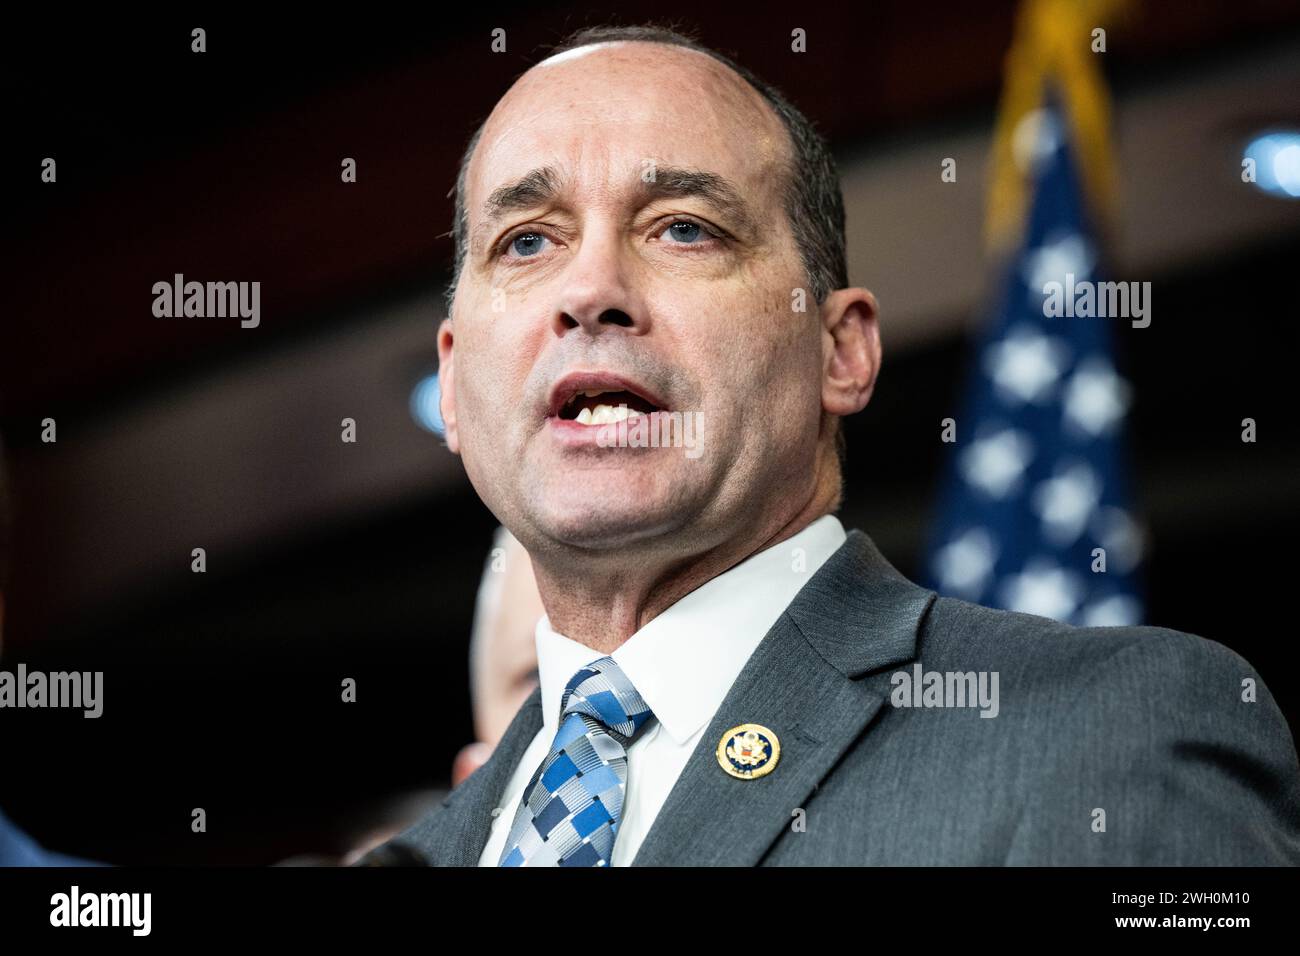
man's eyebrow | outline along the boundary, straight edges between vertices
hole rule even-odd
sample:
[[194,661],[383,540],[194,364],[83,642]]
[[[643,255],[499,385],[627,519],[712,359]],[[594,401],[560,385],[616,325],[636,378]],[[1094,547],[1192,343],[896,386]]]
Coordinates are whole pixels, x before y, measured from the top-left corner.
[[499,188],[492,192],[483,205],[482,209],[486,225],[509,212],[539,206],[554,198],[561,190],[560,176],[554,166],[536,168],[514,183]]
[[496,188],[482,204],[482,221],[471,230],[471,244],[475,249],[484,242],[487,234],[493,224],[510,212],[528,209],[543,205],[558,195],[562,187],[559,172],[552,166],[534,168],[516,182]]
[[[754,217],[740,191],[733,183],[721,175],[704,170],[683,167],[667,166],[654,168],[652,180],[639,179],[635,195],[642,205],[658,199],[697,197],[731,218],[736,228],[744,233],[754,227]],[[560,173],[552,166],[535,168],[515,182],[494,190],[482,205],[483,220],[474,231],[480,237],[495,222],[511,212],[535,208],[553,200],[563,189]]]
[[653,178],[650,182],[642,181],[639,192],[644,203],[657,199],[685,198],[690,197],[698,198],[729,217],[739,231],[748,232],[754,228],[754,217],[740,190],[725,177],[705,170],[669,166],[655,168]]

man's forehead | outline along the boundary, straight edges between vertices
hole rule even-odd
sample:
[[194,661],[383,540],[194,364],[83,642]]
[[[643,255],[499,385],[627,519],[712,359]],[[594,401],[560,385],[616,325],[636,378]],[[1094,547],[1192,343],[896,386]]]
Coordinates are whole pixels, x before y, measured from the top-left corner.
[[497,104],[484,127],[470,165],[468,186],[478,204],[492,191],[540,166],[568,167],[573,159],[608,160],[633,167],[606,170],[611,180],[626,180],[628,173],[641,174],[648,162],[708,168],[734,179],[767,174],[771,166],[789,157],[789,139],[776,113],[745,80],[707,54],[688,48],[655,43],[617,41],[591,44],[554,55],[525,73]]

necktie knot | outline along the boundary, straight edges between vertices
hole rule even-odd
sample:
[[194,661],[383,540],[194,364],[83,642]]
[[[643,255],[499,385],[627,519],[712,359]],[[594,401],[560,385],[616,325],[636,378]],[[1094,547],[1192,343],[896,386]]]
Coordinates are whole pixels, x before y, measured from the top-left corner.
[[605,731],[625,747],[652,715],[651,710],[612,657],[606,656],[587,665],[576,673],[566,685],[561,702],[561,720],[573,714],[585,715],[599,722]]

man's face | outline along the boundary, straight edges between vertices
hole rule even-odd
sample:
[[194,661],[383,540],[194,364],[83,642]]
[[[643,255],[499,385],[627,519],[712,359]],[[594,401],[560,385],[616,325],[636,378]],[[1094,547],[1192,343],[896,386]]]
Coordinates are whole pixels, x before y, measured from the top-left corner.
[[[633,42],[586,49],[532,69],[499,101],[480,138],[468,175],[469,246],[451,317],[439,339],[449,446],[462,455],[468,475],[488,507],[533,551],[552,543],[600,550],[642,540],[672,541],[676,530],[689,527],[697,544],[721,543],[783,496],[803,495],[812,480],[822,408],[823,335],[816,301],[797,312],[793,292],[807,283],[782,202],[791,148],[780,119],[744,81],[703,53],[660,45]],[[623,403],[651,414],[656,409],[696,416],[698,447],[601,447],[598,427],[575,420],[582,406]],[[615,393],[602,399],[581,394],[592,389]]]

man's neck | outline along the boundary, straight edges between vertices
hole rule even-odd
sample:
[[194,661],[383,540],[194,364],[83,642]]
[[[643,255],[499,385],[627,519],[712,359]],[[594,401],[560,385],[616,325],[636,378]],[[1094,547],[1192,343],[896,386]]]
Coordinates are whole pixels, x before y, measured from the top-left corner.
[[556,568],[535,559],[533,563],[538,586],[552,629],[601,653],[610,654],[646,624],[694,590],[753,555],[793,537],[832,509],[836,495],[814,493],[797,513],[777,516],[748,526],[745,533],[687,558],[653,560],[648,553],[621,554],[609,562],[609,569],[586,570],[575,577],[573,566]]

